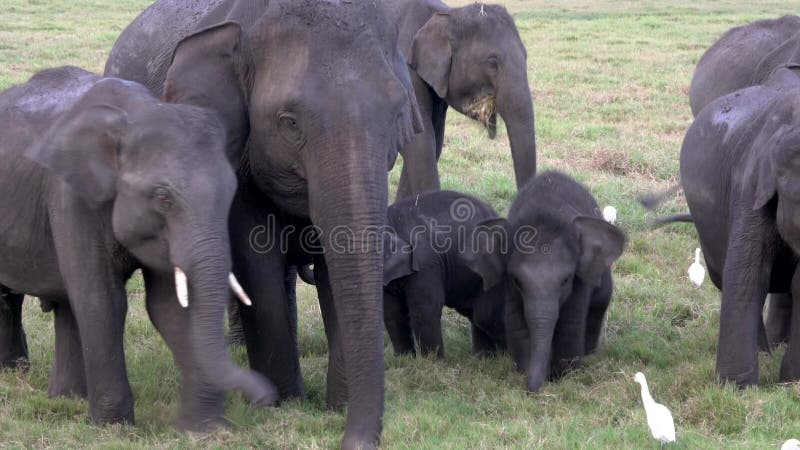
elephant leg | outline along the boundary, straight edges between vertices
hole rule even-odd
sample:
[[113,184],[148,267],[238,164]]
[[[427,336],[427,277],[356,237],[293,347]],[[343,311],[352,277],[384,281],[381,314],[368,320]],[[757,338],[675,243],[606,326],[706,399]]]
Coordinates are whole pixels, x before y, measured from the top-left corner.
[[95,216],[81,199],[64,195],[53,208],[64,213],[53,214],[50,218],[60,271],[66,287],[70,307],[78,327],[83,354],[90,420],[99,423],[134,423],[134,405],[132,392],[128,381],[123,342],[125,320],[127,311],[127,298],[125,288],[126,274],[109,255],[107,246],[97,242],[99,238],[107,235],[105,230],[90,218]]
[[472,341],[472,354],[480,358],[488,357],[496,353],[498,349],[496,344],[490,336],[476,325],[472,323],[471,327]]
[[329,348],[329,357],[326,381],[327,387],[327,408],[335,410],[342,410],[347,404],[348,396],[347,379],[345,367],[343,348],[343,338],[333,298],[328,271],[323,257],[319,256],[315,261],[314,268],[314,275],[316,280],[321,312]]
[[443,307],[445,303],[446,293],[444,282],[439,271],[431,271],[424,273],[420,271],[406,281],[406,299],[412,331],[422,356],[434,354],[439,358],[445,358],[443,336],[442,338],[441,318]]
[[48,396],[52,397],[63,396],[75,396],[83,398],[87,398],[86,374],[80,335],[77,323],[71,309],[69,302],[65,300],[48,300],[54,305],[55,349],[55,360],[48,388]]
[[70,304],[77,323],[82,346],[88,398],[90,419],[97,424],[118,423],[134,424],[134,405],[132,392],[128,380],[124,354],[123,337],[125,318],[127,311],[127,302],[123,283],[107,288],[99,287],[95,288],[69,289],[70,299],[87,299],[81,303],[77,301]]
[[228,321],[229,325],[228,340],[229,344],[236,346],[241,346],[246,345],[246,341],[240,313],[239,300],[234,297],[228,298]]
[[[791,314],[790,321],[791,327],[795,328],[794,332],[789,332],[789,341],[786,352],[783,358],[780,371],[780,380],[783,382],[792,382],[800,380],[800,333],[796,332],[800,329],[800,308],[794,307],[790,304],[780,306],[787,307]],[[792,289],[791,296],[787,296],[790,302],[792,298],[800,298],[800,269],[796,269],[792,281]]]
[[773,258],[769,252],[773,246],[767,245],[768,237],[764,235],[763,230],[766,225],[753,225],[746,219],[739,223],[739,227],[731,233],[723,274],[723,281],[716,372],[722,381],[735,382],[738,386],[755,385],[758,380],[758,338],[763,322],[762,318],[763,304],[767,294]]
[[22,321],[22,307],[25,295],[12,293],[4,288],[0,288],[0,368],[18,368],[25,369],[29,367],[29,357],[26,337]]
[[[436,131],[434,125],[434,103],[435,95],[427,85],[416,75],[412,73],[411,77],[424,126],[423,132],[413,136],[411,140],[401,151],[403,158],[403,166],[397,193],[396,200],[400,200],[421,193],[440,189],[440,182],[437,164],[437,144]],[[444,127],[440,127],[442,132]]]
[[384,293],[384,322],[396,355],[402,355],[406,354],[415,355],[414,345],[408,309],[404,296]]
[[551,355],[550,380],[557,380],[575,367],[586,353],[587,327],[587,320],[593,288],[576,279],[573,289],[573,292],[560,309],[558,320],[555,327],[552,345],[553,350]]
[[586,321],[585,354],[593,353],[598,347],[606,312],[611,301],[613,290],[613,279],[610,271],[606,271],[602,278],[601,285],[593,292]]
[[[245,337],[250,367],[264,375],[277,386],[281,399],[304,398],[305,394],[300,366],[296,329],[297,318],[293,284],[287,281],[294,272],[287,272],[286,260],[281,250],[280,226],[275,215],[268,215],[261,222],[258,217],[263,217],[263,208],[244,198],[240,191],[235,197],[231,211],[230,234],[233,258],[233,272],[253,302],[252,306],[239,306]],[[287,293],[287,285],[291,285],[291,291]]]
[[174,278],[144,270],[146,294],[146,307],[149,318],[170,349],[181,374],[181,410],[176,426],[182,430],[204,432],[225,426],[224,411],[224,392],[212,386],[201,379],[199,370],[192,356],[192,346],[189,340],[190,319],[189,310],[181,307],[177,299],[174,282]]
[[790,332],[793,318],[792,301],[792,294],[786,293],[777,294],[773,293],[770,296],[766,326],[766,332],[768,343],[773,346],[788,342],[790,338]]

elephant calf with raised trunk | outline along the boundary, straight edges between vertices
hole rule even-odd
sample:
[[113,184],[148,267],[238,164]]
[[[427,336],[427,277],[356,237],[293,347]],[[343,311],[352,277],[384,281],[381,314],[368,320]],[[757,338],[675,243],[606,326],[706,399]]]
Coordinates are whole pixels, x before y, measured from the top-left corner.
[[536,392],[547,379],[556,379],[597,347],[605,314],[611,300],[613,288],[611,265],[622,254],[626,240],[624,232],[600,218],[598,204],[587,189],[566,175],[556,172],[545,172],[534,177],[521,189],[510,209],[508,220],[491,220],[483,225],[490,227],[503,227],[504,233],[491,233],[492,240],[479,240],[474,253],[467,255],[471,265],[483,278],[485,287],[490,288],[500,283],[507,283],[508,295],[505,310],[506,341],[510,352],[519,370],[526,374],[528,391]]
[[397,199],[440,188],[437,163],[443,147],[446,112],[449,107],[485,125],[491,138],[495,137],[498,113],[503,119],[507,129],[518,188],[536,171],[536,154],[533,105],[528,78],[527,54],[513,19],[501,5],[475,4],[459,8],[451,8],[438,0],[393,0],[386,2],[400,30],[399,43],[408,64],[413,85],[424,123],[424,132],[416,136],[401,151],[404,163]]
[[441,317],[443,307],[448,306],[469,319],[472,325],[473,354],[486,355],[505,348],[505,335],[503,323],[503,292],[500,286],[484,293],[480,276],[469,268],[462,257],[465,245],[472,245],[472,239],[479,237],[478,233],[491,231],[477,228],[477,224],[486,220],[498,218],[497,213],[487,204],[471,196],[451,191],[437,191],[400,201],[389,207],[387,223],[391,230],[386,239],[384,271],[384,315],[386,327],[397,354],[415,353],[415,339],[422,355],[434,353],[439,357],[444,357]]
[[19,316],[22,293],[38,296],[55,314],[55,362],[48,394],[88,396],[90,418],[97,423],[134,422],[133,400],[125,365],[123,335],[127,304],[125,281],[139,268],[144,274],[147,312],[172,351],[182,374],[182,411],[178,426],[195,431],[222,424],[224,411],[208,400],[222,397],[225,390],[237,389],[259,405],[275,402],[278,391],[261,375],[235,366],[225,351],[223,327],[225,301],[237,283],[231,273],[228,216],[237,181],[225,157],[225,132],[215,113],[198,107],[160,103],[144,86],[123,80],[101,77],[71,66],[39,72],[29,81],[0,93],[0,282],[4,287],[4,300],[13,307],[3,312],[4,320],[12,319],[16,341],[0,342],[0,347],[16,345],[17,353],[24,353],[18,339],[24,336]]

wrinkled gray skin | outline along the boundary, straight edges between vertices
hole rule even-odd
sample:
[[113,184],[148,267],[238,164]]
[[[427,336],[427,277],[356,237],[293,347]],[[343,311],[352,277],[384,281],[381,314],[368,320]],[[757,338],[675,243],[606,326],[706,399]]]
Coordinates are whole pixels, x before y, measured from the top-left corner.
[[[587,189],[565,174],[549,171],[534,176],[520,191],[510,210],[508,220],[497,219],[484,222],[485,227],[498,227],[504,232],[492,234],[491,246],[478,247],[476,253],[465,255],[474,270],[482,275],[485,289],[507,282],[508,295],[505,310],[506,343],[518,369],[526,375],[528,392],[537,392],[547,379],[557,379],[588,354],[597,348],[605,314],[611,300],[613,285],[610,267],[623,251],[627,239],[621,230],[600,218],[598,205]],[[507,244],[502,243],[503,235],[509,239]]]
[[160,0],[137,18],[121,35],[108,60],[105,73],[141,81],[169,101],[207,106],[219,112],[228,133],[228,155],[239,171],[239,190],[232,206],[231,229],[235,273],[254,300],[253,308],[241,308],[251,366],[275,381],[283,397],[303,396],[293,315],[283,283],[287,258],[277,249],[255,252],[250,241],[253,230],[264,221],[262,205],[273,201],[281,213],[309,220],[321,230],[324,258],[315,263],[320,302],[331,351],[328,372],[328,405],[337,408],[349,404],[343,448],[370,447],[378,442],[382,425],[384,377],[382,315],[383,256],[368,230],[386,225],[387,171],[393,164],[397,153],[422,126],[405,62],[397,44],[396,27],[388,22],[381,5],[372,1],[277,0],[267,1],[224,0],[220,1]]
[[497,114],[506,122],[518,188],[536,171],[536,155],[534,121],[534,111],[528,79],[526,50],[512,18],[501,5],[475,4],[459,8],[451,8],[437,0],[392,0],[386,2],[400,28],[400,45],[410,69],[412,81],[424,123],[424,132],[418,135],[401,150],[404,162],[397,198],[401,199],[418,193],[439,189],[440,185],[437,164],[443,145],[446,113],[449,107],[484,124],[491,138],[495,137]]
[[389,241],[384,251],[384,321],[396,354],[415,354],[415,339],[422,355],[436,354],[440,358],[445,357],[441,325],[441,316],[444,305],[452,308],[472,322],[472,347],[474,355],[483,356],[505,349],[504,308],[503,288],[499,286],[484,293],[481,277],[470,269],[462,257],[464,246],[471,245],[477,223],[498,218],[497,214],[487,203],[467,195],[450,191],[437,191],[397,202],[388,208]]
[[[700,112],[685,137],[681,153],[681,179],[689,208],[699,236],[710,279],[722,292],[720,323],[716,370],[721,379],[743,385],[755,385],[758,380],[758,338],[764,300],[767,294],[791,294],[791,298],[799,298],[800,278],[797,266],[800,235],[796,219],[799,181],[793,178],[800,164],[800,112],[797,105],[800,100],[800,79],[794,70],[779,69],[763,85],[746,88],[715,100]],[[793,330],[781,368],[780,378],[784,381],[800,379],[799,308],[793,308],[791,322]]]
[[716,99],[743,88],[762,84],[777,67],[789,63],[800,63],[798,56],[798,43],[800,43],[800,17],[792,14],[775,19],[767,19],[755,21],[748,24],[730,29],[705,52],[699,60],[691,82],[689,94],[692,112],[696,117],[704,107]]
[[[198,431],[222,422],[223,409],[205,404],[206,396],[233,389],[241,390],[257,404],[277,401],[277,390],[259,374],[235,367],[224,346],[223,318],[231,263],[226,219],[236,187],[236,179],[224,156],[224,129],[214,113],[198,107],[162,104],[141,85],[117,79],[103,78],[71,66],[39,72],[28,82],[0,93],[0,159],[0,230],[4,230],[0,244],[0,278],[6,302],[21,304],[21,293],[39,296],[47,309],[55,309],[56,358],[49,389],[50,396],[74,394],[88,397],[90,418],[97,423],[134,422],[133,400],[125,368],[123,333],[127,302],[124,284],[137,268],[144,272],[147,312],[172,351],[183,375],[181,427]],[[182,267],[188,278],[190,308],[181,308],[176,297],[174,267]],[[21,322],[14,325],[22,333]]]

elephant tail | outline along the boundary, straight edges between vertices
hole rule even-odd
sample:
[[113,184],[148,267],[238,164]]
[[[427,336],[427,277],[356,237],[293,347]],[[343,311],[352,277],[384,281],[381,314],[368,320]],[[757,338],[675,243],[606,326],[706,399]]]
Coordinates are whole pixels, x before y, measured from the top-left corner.
[[665,216],[660,216],[653,219],[649,222],[650,227],[654,229],[659,228],[665,225],[678,222],[693,223],[692,217],[690,213],[678,213]]
[[673,195],[681,189],[681,184],[677,183],[665,191],[660,193],[652,193],[643,195],[638,198],[639,201],[645,209],[652,210],[659,206],[659,205],[665,201],[668,197]]

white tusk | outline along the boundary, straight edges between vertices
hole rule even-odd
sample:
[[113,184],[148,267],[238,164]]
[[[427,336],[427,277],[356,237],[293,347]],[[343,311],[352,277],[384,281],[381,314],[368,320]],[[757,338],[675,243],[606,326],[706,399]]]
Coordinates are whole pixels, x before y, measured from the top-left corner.
[[188,299],[188,288],[187,277],[183,270],[176,266],[175,269],[175,283],[176,291],[179,303],[184,308],[188,308],[189,304]]
[[231,288],[236,295],[243,304],[247,306],[252,306],[252,302],[248,295],[245,292],[233,273],[229,273],[229,283]]

